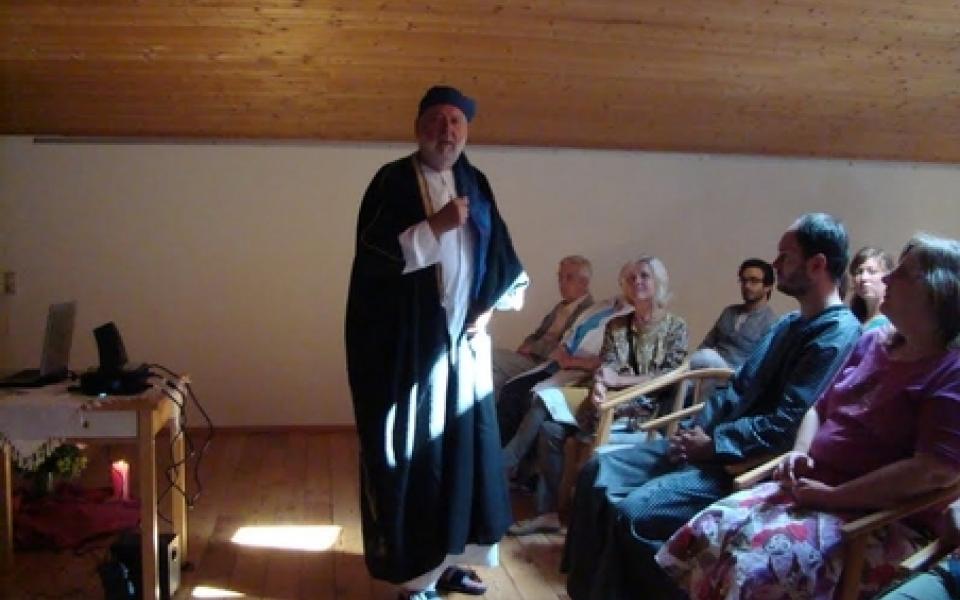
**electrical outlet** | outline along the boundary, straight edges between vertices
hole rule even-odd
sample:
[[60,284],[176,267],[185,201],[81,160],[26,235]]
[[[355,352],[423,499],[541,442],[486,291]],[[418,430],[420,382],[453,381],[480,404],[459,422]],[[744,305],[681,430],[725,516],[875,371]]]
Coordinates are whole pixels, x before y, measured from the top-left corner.
[[7,295],[15,295],[17,292],[16,272],[12,271],[6,271],[3,275],[3,293]]

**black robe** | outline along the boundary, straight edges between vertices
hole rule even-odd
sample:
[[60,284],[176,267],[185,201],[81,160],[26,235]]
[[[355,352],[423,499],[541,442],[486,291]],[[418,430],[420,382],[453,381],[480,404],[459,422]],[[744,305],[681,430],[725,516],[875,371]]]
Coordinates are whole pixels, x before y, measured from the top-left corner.
[[[437,567],[448,554],[462,553],[466,544],[496,544],[512,520],[503,469],[494,400],[489,391],[468,390],[470,409],[458,414],[458,371],[467,368],[487,369],[480,379],[489,380],[489,339],[484,332],[471,341],[462,333],[450,344],[445,311],[440,302],[438,265],[402,274],[405,263],[397,236],[426,218],[430,202],[415,163],[415,155],[382,166],[367,188],[358,218],[356,252],[352,270],[345,325],[348,372],[360,444],[362,530],[367,567],[374,577],[399,584]],[[474,274],[467,323],[492,308],[523,273],[485,176],[462,155],[453,168],[458,194],[470,198],[470,226],[476,236]],[[431,440],[428,421],[437,397],[447,404],[441,435]],[[435,364],[444,369],[448,383],[442,393],[434,392]],[[451,350],[463,359],[452,367]]]

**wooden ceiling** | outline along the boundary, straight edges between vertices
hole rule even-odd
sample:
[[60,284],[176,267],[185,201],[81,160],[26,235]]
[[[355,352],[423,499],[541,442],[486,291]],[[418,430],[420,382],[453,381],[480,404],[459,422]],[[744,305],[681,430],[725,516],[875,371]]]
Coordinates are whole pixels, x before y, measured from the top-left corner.
[[0,134],[128,137],[410,141],[416,102],[429,85],[440,82],[457,85],[478,100],[479,113],[470,134],[473,143],[690,151],[960,162],[960,1],[895,0],[531,0],[522,2],[349,0],[97,1],[3,0],[0,9]]

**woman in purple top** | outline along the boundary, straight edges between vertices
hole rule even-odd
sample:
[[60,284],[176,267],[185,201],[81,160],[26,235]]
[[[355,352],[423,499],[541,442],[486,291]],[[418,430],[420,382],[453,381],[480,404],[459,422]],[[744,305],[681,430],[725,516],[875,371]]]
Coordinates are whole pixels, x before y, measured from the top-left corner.
[[[840,526],[861,512],[891,507],[910,497],[950,485],[960,479],[960,350],[950,347],[960,330],[960,242],[921,235],[908,242],[896,269],[884,277],[887,288],[881,308],[896,329],[888,326],[865,334],[828,389],[805,416],[793,450],[785,456],[775,472],[773,481],[728,497],[708,507],[677,531],[657,555],[657,561],[693,600],[781,598],[832,598],[842,569]],[[894,565],[914,550],[923,537],[914,529],[898,522],[877,533],[868,545],[860,596],[868,597],[887,584],[895,573]]]

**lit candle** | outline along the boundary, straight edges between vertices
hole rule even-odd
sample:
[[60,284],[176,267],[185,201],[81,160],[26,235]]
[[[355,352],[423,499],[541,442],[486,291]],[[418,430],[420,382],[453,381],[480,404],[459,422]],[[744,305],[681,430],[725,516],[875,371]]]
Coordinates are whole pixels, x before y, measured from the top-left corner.
[[129,500],[129,464],[123,460],[119,460],[112,463],[111,468],[111,475],[113,491],[113,498],[117,500]]

